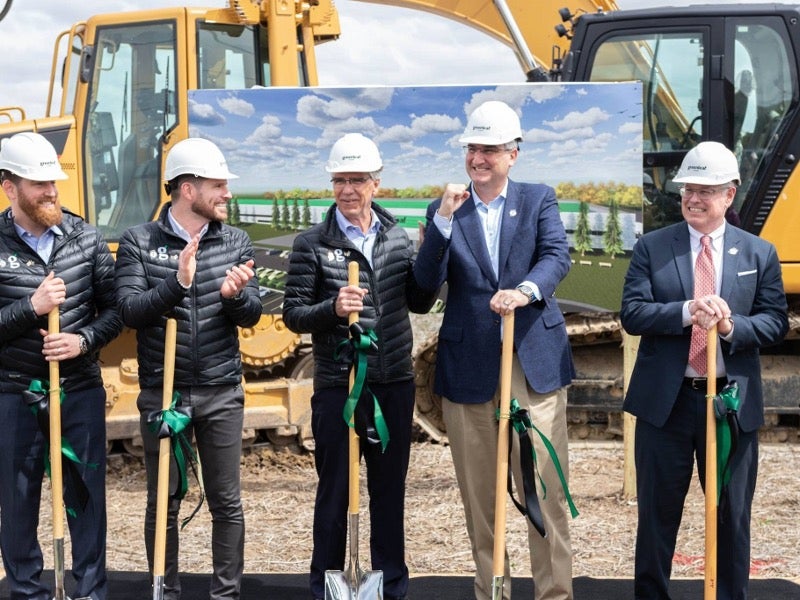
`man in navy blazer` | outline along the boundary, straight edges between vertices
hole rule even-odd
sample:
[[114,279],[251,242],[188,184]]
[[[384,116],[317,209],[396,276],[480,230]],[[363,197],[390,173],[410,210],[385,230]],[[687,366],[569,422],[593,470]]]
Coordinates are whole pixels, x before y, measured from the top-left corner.
[[[750,549],[750,512],[756,481],[758,458],[758,428],[764,423],[759,348],[780,342],[788,330],[787,307],[776,249],[766,241],[726,223],[724,215],[734,199],[739,179],[738,163],[732,152],[718,142],[702,142],[687,154],[674,180],[681,184],[683,222],[646,234],[636,244],[623,288],[621,322],[627,332],[642,338],[623,408],[636,417],[635,457],[637,474],[638,520],[635,567],[635,598],[640,599],[668,599],[669,576],[684,502],[696,460],[701,483],[705,477],[705,414],[707,377],[717,377],[717,392],[729,381],[735,381],[739,388],[738,441],[729,466],[731,475],[726,496],[718,511],[718,600],[747,598]],[[711,329],[716,324],[719,337],[716,373],[698,372],[689,362],[691,328]],[[694,293],[694,265],[704,237],[709,235],[714,266],[714,292],[698,295]]]
[[[530,413],[533,423],[551,440],[567,477],[566,387],[575,374],[564,318],[552,294],[571,266],[568,246],[553,188],[544,185],[516,183],[507,177],[518,156],[521,133],[519,116],[504,102],[489,101],[474,109],[460,142],[466,144],[465,166],[471,185],[448,184],[442,198],[429,205],[425,232],[413,273],[423,288],[435,289],[447,282],[447,306],[439,333],[434,390],[442,397],[443,414],[466,517],[476,567],[475,594],[479,600],[492,598],[492,563],[497,433],[498,388],[501,357],[502,316],[514,310],[515,318],[512,394]],[[537,599],[572,599],[571,550],[564,493],[553,463],[537,435],[533,441],[540,472],[545,479],[546,495],[538,493],[547,535],[544,539],[528,522],[531,564]],[[515,442],[511,464],[519,491],[522,487],[518,458],[519,448]],[[507,556],[503,595],[511,596]]]

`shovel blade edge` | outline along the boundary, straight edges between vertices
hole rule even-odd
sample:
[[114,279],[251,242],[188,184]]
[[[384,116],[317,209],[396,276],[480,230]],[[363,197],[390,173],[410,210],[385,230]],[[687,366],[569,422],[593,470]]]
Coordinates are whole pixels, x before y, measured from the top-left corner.
[[357,581],[351,581],[348,572],[342,571],[325,571],[325,600],[383,600],[383,571],[372,571],[362,572]]
[[356,593],[355,600],[383,600],[383,575],[382,571],[368,571],[362,573]]
[[355,590],[351,588],[351,584],[348,577],[348,574],[343,571],[336,571],[330,570],[325,572],[325,600],[355,600]]

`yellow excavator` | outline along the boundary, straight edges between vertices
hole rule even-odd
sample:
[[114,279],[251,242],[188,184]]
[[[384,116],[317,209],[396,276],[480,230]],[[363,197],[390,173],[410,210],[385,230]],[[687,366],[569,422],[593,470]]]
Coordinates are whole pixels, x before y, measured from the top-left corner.
[[[795,301],[800,289],[800,209],[795,200],[800,190],[800,177],[795,168],[800,151],[800,68],[798,61],[800,9],[795,6],[770,4],[729,4],[622,11],[610,0],[573,0],[570,6],[548,0],[384,0],[377,3],[426,11],[467,24],[511,46],[520,60],[520,81],[642,81],[643,93],[643,174],[645,231],[680,219],[679,195],[671,179],[686,152],[701,140],[716,140],[736,149],[743,178],[732,216],[746,229],[771,241],[778,249],[792,312],[792,328],[784,343],[763,356],[768,424],[764,434],[775,440],[798,441],[798,389],[800,369]],[[58,184],[64,206],[102,229],[113,251],[122,231],[130,225],[154,218],[167,199],[160,184],[166,153],[176,142],[188,136],[189,90],[318,85],[315,46],[335,41],[342,32],[333,0],[230,0],[225,8],[174,8],[96,15],[74,25],[55,40],[45,117],[30,119],[23,106],[0,107],[0,139],[25,130],[39,131],[54,144],[69,180]],[[304,340],[287,330],[266,293],[264,314],[258,326],[239,332],[246,371],[246,438],[262,432],[277,445],[308,440],[311,360]],[[570,419],[573,436],[607,438],[621,433],[622,332],[615,314],[564,304],[579,376],[570,390]],[[108,395],[108,439],[121,441],[129,451],[138,452],[137,374],[134,335],[128,330],[101,354]],[[436,345],[434,337],[417,353],[417,422],[435,438],[443,435],[436,396],[429,391]]]

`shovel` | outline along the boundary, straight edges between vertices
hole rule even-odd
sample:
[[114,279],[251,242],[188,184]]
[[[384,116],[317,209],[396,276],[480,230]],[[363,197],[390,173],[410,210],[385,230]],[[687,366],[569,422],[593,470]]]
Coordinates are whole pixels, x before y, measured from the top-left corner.
[[[164,585],[167,521],[168,502],[169,496],[170,437],[160,438],[157,490],[157,499],[153,567],[153,600],[163,600],[164,594]],[[175,319],[169,318],[166,322],[163,389],[162,396],[162,410],[170,410],[172,400],[174,377],[174,368],[176,349],[176,330],[177,324]]]
[[715,600],[717,596],[717,454],[716,421],[714,406],[714,399],[717,393],[716,386],[717,329],[716,325],[708,331],[707,348],[706,437],[705,460],[706,464],[705,479],[705,556],[704,599],[709,600]]
[[503,594],[505,563],[506,515],[506,493],[508,473],[510,409],[511,401],[511,380],[514,340],[514,312],[512,311],[503,317],[503,337],[501,361],[499,418],[498,423],[497,464],[496,471],[493,567],[492,600],[502,600]]
[[[54,591],[54,600],[68,600],[64,586],[65,563],[64,550],[64,518],[63,495],[62,450],[61,427],[61,399],[59,361],[51,360],[49,366],[49,451],[51,472],[54,567],[55,584]],[[48,332],[51,336],[60,332],[59,310],[57,306],[48,313]]]
[[[359,439],[352,424],[349,428],[349,499],[348,518],[350,553],[347,571],[325,571],[325,600],[383,600],[383,571],[363,571],[359,564],[358,551],[359,529],[359,468],[360,460]],[[353,261],[348,264],[348,285],[359,285],[359,271],[357,262]],[[347,321],[352,324],[358,321],[358,312],[350,312]],[[355,364],[350,373],[350,389],[353,389]]]

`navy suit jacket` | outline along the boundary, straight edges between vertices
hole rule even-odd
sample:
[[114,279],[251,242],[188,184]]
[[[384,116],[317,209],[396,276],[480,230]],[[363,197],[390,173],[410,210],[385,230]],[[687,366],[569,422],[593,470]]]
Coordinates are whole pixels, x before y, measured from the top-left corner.
[[490,298],[500,289],[512,289],[526,280],[537,284],[544,300],[515,310],[515,348],[530,386],[538,393],[547,393],[569,384],[574,376],[572,357],[563,316],[553,296],[557,285],[568,273],[570,266],[569,248],[553,189],[545,185],[510,182],[503,210],[499,249],[499,277],[494,274],[481,225],[472,196],[453,214],[451,239],[447,241],[433,222],[433,217],[440,204],[438,199],[428,207],[426,232],[413,270],[420,287],[437,290],[446,280],[448,285],[447,304],[439,334],[434,389],[436,393],[458,403],[479,403],[491,400],[498,387],[501,353],[501,329],[502,317],[489,309]]
[[[682,308],[685,300],[693,298],[694,278],[688,226],[683,222],[646,234],[637,242],[625,280],[621,311],[622,325],[629,334],[641,336],[640,346],[623,409],[657,427],[664,425],[672,410],[687,367],[691,328],[682,326]],[[788,330],[787,307],[778,257],[774,245],[727,223],[725,228],[721,285],[718,295],[727,302],[732,312],[734,326],[731,342],[720,341],[728,379],[737,381],[740,392],[739,420],[742,431],[753,431],[764,423],[759,348],[780,342]]]

